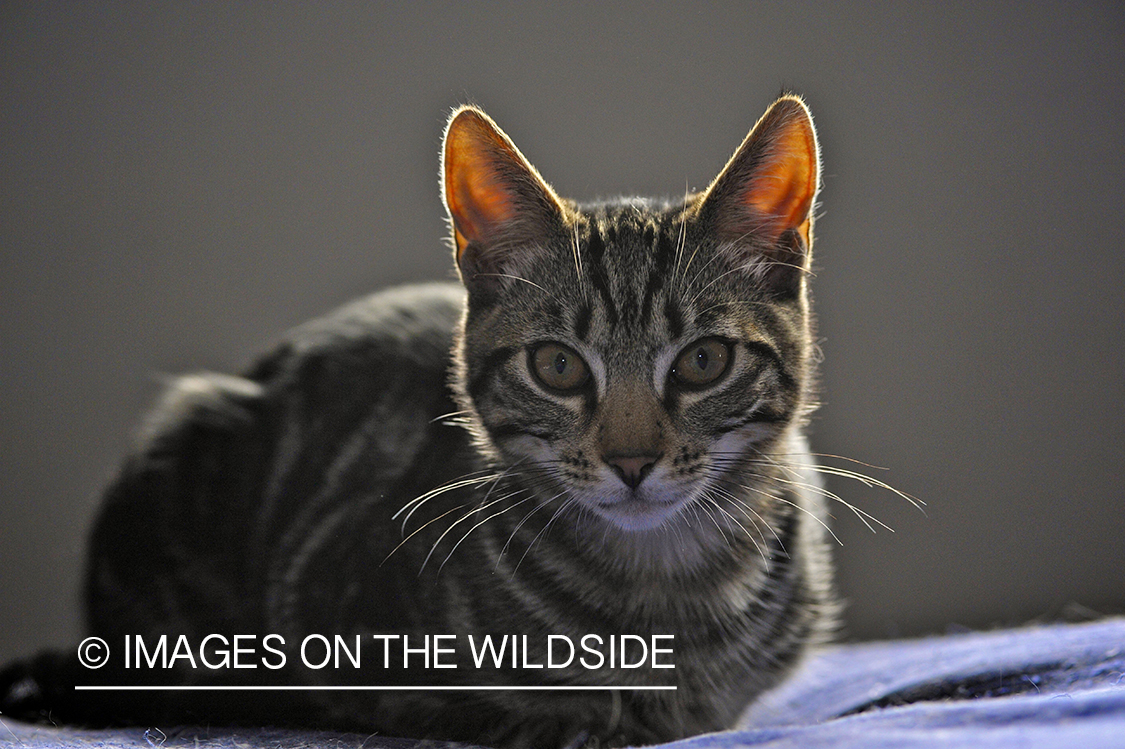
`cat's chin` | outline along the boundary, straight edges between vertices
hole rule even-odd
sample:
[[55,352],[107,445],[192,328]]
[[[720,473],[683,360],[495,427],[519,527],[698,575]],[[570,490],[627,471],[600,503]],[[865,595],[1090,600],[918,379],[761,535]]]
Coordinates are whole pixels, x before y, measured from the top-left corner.
[[627,498],[609,502],[597,502],[592,508],[600,517],[622,530],[628,532],[641,532],[657,530],[669,526],[681,512],[685,503],[679,499],[668,501],[656,501],[632,496]]

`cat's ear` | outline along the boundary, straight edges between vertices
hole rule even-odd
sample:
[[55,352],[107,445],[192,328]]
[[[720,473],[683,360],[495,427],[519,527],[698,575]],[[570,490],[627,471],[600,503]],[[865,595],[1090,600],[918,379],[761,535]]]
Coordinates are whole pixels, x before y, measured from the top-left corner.
[[702,196],[699,215],[715,234],[721,246],[746,258],[747,266],[778,292],[793,293],[800,289],[800,277],[809,270],[814,205],[819,186],[819,148],[810,112],[799,97],[786,95],[777,100],[760,119],[719,175]]
[[463,281],[470,291],[496,288],[504,269],[516,266],[545,241],[564,230],[564,207],[562,202],[506,135],[482,110],[465,105],[454,112],[445,131],[442,169],[444,201],[451,221],[457,264]]

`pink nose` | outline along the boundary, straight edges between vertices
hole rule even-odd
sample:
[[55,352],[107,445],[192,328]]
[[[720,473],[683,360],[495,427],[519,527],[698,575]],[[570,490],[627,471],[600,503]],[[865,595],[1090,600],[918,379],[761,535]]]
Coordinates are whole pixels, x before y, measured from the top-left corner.
[[650,474],[655,464],[659,459],[660,455],[637,455],[635,456],[618,456],[606,457],[606,461],[630,489],[636,489],[646,476]]

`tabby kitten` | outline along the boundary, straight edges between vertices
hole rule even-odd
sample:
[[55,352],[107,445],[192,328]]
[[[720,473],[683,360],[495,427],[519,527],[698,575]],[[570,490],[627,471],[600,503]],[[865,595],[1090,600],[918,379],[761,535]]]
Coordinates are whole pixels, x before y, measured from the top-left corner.
[[[514,747],[560,747],[589,739],[616,744],[652,743],[730,727],[750,700],[779,681],[804,650],[830,630],[834,608],[822,497],[801,430],[812,407],[812,344],[807,282],[820,160],[810,113],[798,97],[784,96],[771,106],[709,188],[675,202],[627,198],[582,206],[558,197],[492,120],[474,106],[456,110],[445,133],[442,177],[461,285],[435,284],[390,289],[297,329],[242,377],[200,374],[180,378],[150,415],[140,447],[110,486],[92,537],[86,592],[89,630],[116,648],[130,636],[202,639],[209,634],[279,634],[290,646],[312,632],[366,640],[364,667],[303,668],[291,651],[285,667],[212,671],[177,662],[167,669],[125,669],[119,657],[97,672],[81,668],[72,656],[47,656],[9,671],[5,713],[82,722],[259,723],[341,728]],[[579,642],[587,635],[668,635],[673,668],[540,668],[549,634]],[[676,687],[672,690],[516,691],[74,692],[75,684],[214,684]],[[386,667],[371,635],[458,635],[453,668]],[[464,637],[527,635],[523,662],[475,668]]]

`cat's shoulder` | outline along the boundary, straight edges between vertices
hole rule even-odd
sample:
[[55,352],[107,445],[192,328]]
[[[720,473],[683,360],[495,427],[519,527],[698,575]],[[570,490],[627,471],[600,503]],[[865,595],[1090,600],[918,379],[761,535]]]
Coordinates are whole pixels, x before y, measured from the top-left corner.
[[259,359],[247,374],[248,379],[263,383],[276,379],[279,374],[296,370],[329,369],[345,376],[352,372],[367,371],[387,372],[389,368],[401,372],[447,370],[454,332],[463,310],[465,293],[460,285],[452,283],[422,283],[391,287],[350,302],[323,316],[312,320],[289,331],[269,353]]
[[447,355],[455,326],[463,308],[465,293],[462,287],[453,283],[421,283],[391,287],[350,302],[331,312],[295,328],[283,337],[281,346],[291,348],[297,355],[308,355],[366,346],[392,346],[410,352],[437,346]]

